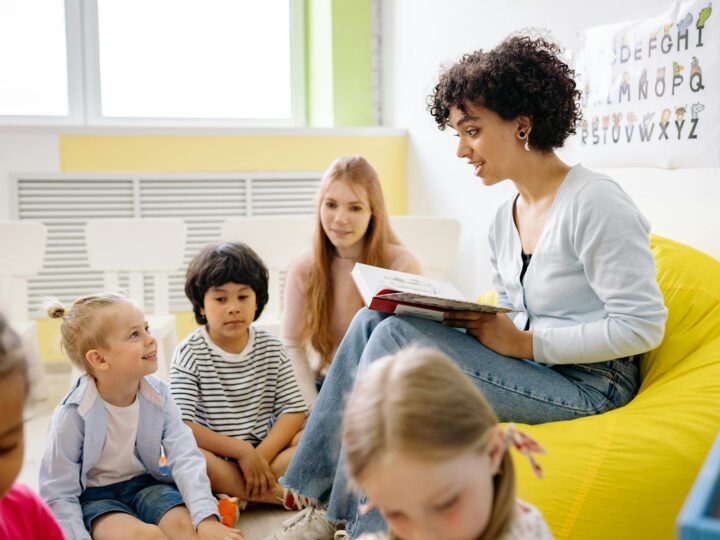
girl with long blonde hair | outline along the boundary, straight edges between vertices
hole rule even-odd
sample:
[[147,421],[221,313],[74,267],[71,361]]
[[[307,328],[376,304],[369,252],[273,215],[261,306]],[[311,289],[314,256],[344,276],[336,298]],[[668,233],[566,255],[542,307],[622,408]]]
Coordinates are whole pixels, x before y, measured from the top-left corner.
[[[502,539],[548,539],[552,537],[539,511],[515,498],[515,473],[509,446],[520,441],[537,473],[541,472],[530,451],[543,451],[537,443],[511,426],[503,429],[489,404],[482,394],[454,363],[437,350],[411,347],[375,362],[360,376],[348,400],[343,421],[343,447],[351,481],[368,496],[368,504],[364,510],[374,507],[380,511],[389,527],[389,539],[479,540]],[[337,532],[335,538],[350,537],[345,533]]]
[[376,171],[366,159],[360,156],[345,156],[337,159],[326,169],[316,200],[317,208],[313,247],[290,266],[286,279],[281,337],[294,363],[297,376],[306,401],[313,402],[316,395],[313,378],[309,368],[308,347],[317,353],[315,376],[322,377],[355,314],[364,304],[352,281],[350,273],[356,262],[413,273],[421,273],[420,264],[416,257],[401,245],[391,229],[379,179]]

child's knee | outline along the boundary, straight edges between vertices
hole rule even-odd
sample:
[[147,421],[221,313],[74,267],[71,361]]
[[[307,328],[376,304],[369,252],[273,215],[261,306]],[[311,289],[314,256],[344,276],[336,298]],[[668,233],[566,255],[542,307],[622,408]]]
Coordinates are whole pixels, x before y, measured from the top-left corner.
[[[242,472],[237,461],[225,459],[205,450],[201,450],[205,457],[207,465],[206,472],[213,491],[218,492],[230,493],[229,489],[235,489],[231,486],[240,485],[244,485]],[[230,494],[237,495],[234,491]]]
[[144,524],[138,526],[128,537],[139,540],[166,540],[168,538],[158,526],[150,524]]
[[167,537],[172,539],[181,538],[189,538],[194,537],[194,529],[192,525],[192,520],[188,510],[185,506],[176,506],[164,514],[160,521],[158,526],[161,532],[167,535]]

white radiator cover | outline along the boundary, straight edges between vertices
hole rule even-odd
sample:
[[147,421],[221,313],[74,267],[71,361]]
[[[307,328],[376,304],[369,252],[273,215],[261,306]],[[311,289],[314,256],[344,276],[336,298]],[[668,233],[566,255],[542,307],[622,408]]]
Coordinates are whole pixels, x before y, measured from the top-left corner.
[[[82,295],[100,291],[103,287],[102,273],[89,270],[83,230],[87,219],[109,217],[179,217],[187,223],[188,231],[184,266],[170,276],[170,306],[173,311],[185,311],[191,308],[184,294],[184,275],[188,262],[201,246],[220,239],[220,226],[229,216],[309,215],[314,213],[314,199],[322,175],[321,171],[303,172],[276,172],[125,174],[79,173],[33,174],[27,173],[11,175],[10,188],[11,219],[42,221],[49,230],[43,268],[38,275],[29,279],[28,292],[30,309],[34,316],[41,316],[39,309],[46,296],[55,296],[65,303]],[[153,291],[146,285],[145,296],[147,304],[151,306]]]

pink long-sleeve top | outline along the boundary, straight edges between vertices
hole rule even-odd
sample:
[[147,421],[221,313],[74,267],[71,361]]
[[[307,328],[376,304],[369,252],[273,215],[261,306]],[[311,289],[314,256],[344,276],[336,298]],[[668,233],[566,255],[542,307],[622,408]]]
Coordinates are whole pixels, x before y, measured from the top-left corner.
[[[284,290],[284,300],[281,325],[281,339],[293,362],[296,376],[304,397],[310,404],[314,401],[315,391],[307,353],[308,344],[303,342],[304,324],[305,319],[303,315],[307,305],[306,294],[306,287],[314,256],[309,250],[290,265],[286,278]],[[351,272],[358,259],[335,257],[332,262],[331,270],[333,293],[333,303],[331,311],[325,318],[330,326],[334,344],[333,355],[357,311],[363,307],[363,302],[352,280]],[[392,243],[388,248],[387,257],[389,269],[418,274],[422,273],[420,262],[414,254],[402,246]]]
[[0,539],[45,540],[64,540],[65,536],[51,511],[43,500],[26,486],[15,483],[4,497],[0,499]]

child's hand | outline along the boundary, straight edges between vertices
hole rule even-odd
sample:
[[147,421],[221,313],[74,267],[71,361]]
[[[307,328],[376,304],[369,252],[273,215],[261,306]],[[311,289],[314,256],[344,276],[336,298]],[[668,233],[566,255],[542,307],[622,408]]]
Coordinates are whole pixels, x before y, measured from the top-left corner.
[[209,516],[200,522],[197,528],[198,535],[201,540],[244,540],[244,536],[237,529],[229,528],[217,521],[216,516]]
[[246,496],[252,498],[259,498],[264,496],[267,492],[275,487],[276,481],[268,462],[261,453],[251,446],[241,453],[237,460],[244,476],[246,487]]

